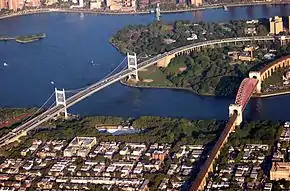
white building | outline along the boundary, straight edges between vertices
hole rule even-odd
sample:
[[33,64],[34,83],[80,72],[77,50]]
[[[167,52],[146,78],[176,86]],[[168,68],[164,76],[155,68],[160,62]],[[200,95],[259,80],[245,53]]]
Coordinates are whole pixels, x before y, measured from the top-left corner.
[[79,0],[79,7],[83,7],[84,5],[83,0]]
[[91,1],[90,4],[90,9],[100,9],[102,4],[103,3],[99,0],[95,0],[97,1]]

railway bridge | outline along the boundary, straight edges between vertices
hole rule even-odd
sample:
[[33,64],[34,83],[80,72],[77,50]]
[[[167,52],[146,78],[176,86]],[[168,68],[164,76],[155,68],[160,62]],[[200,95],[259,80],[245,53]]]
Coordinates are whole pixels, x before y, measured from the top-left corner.
[[190,188],[191,191],[196,191],[203,190],[206,185],[206,180],[210,172],[213,172],[213,167],[215,160],[219,157],[220,151],[224,145],[227,141],[230,134],[235,131],[235,128],[240,125],[243,120],[242,114],[247,104],[253,93],[258,94],[262,93],[261,87],[264,80],[273,75],[273,73],[281,68],[290,67],[290,54],[274,61],[268,64],[263,68],[261,70],[249,72],[249,78],[245,78],[241,83],[236,96],[235,103],[229,105],[229,121],[224,129],[206,161],[202,167],[196,179],[193,183]]

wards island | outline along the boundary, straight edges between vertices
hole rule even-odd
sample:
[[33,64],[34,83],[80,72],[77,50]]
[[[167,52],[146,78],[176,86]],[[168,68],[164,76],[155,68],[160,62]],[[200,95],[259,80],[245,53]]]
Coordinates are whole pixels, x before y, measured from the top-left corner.
[[[192,91],[200,95],[225,96],[234,96],[242,80],[246,77],[253,71],[260,72],[262,77],[261,91],[258,96],[264,96],[275,95],[275,93],[287,93],[289,89],[287,82],[283,82],[282,75],[286,81],[287,64],[279,65],[278,62],[284,61],[288,60],[289,49],[287,45],[288,37],[287,32],[283,30],[283,22],[281,17],[266,19],[246,21],[232,21],[225,23],[191,23],[188,21],[177,21],[171,24],[159,22],[147,25],[139,26],[129,26],[117,32],[109,41],[121,52],[135,52],[141,60],[150,58],[160,53],[166,56],[167,59],[140,71],[138,81],[122,81],[126,84],[141,87],[149,87],[183,89]],[[280,19],[281,31],[270,31],[270,23],[275,22]],[[268,67],[273,65],[274,69],[266,77],[262,74],[264,67]]]
[[[158,76],[176,83],[179,89],[178,83],[200,94],[229,96],[238,91],[235,104],[230,105],[229,121],[205,120],[194,120],[145,116],[137,118],[99,117],[87,117],[67,115],[64,92],[56,91],[56,101],[62,101],[62,105],[58,105],[47,111],[24,111],[17,113],[6,110],[10,114],[1,119],[4,124],[0,131],[9,136],[26,131],[24,136],[20,136],[5,144],[1,141],[1,159],[0,170],[1,184],[5,189],[24,190],[77,190],[222,190],[276,190],[289,188],[289,159],[290,123],[282,121],[247,121],[242,119],[242,113],[253,92],[260,96],[267,92],[284,91],[288,83],[287,67],[289,63],[288,56],[288,35],[283,26],[282,18],[276,17],[270,20],[234,21],[227,23],[201,23],[177,22],[173,25],[158,23],[152,24],[153,28],[129,26],[129,30],[119,33],[110,40],[120,51],[137,53],[140,64],[153,59],[157,66],[153,71],[158,69]],[[135,78],[123,82],[135,85],[139,83],[150,83],[158,81],[141,72],[152,72],[147,67],[146,71],[130,70],[129,75],[134,72]],[[243,89],[248,81],[253,82],[249,92],[244,98]],[[19,118],[21,126],[13,126],[9,121],[13,121]],[[78,97],[66,100],[70,107]],[[109,78],[99,83],[107,83],[116,78]],[[136,56],[131,56],[128,60],[136,61]],[[197,32],[188,31],[188,27],[193,30],[197,26]],[[30,128],[33,123],[38,124],[36,128]],[[127,47],[133,38],[132,48]],[[111,131],[120,133],[112,136]],[[65,116],[55,116],[64,112]],[[170,32],[164,36],[162,31]],[[226,76],[225,83],[221,83]],[[22,128],[28,126],[29,130]],[[171,75],[171,79],[166,75]]]

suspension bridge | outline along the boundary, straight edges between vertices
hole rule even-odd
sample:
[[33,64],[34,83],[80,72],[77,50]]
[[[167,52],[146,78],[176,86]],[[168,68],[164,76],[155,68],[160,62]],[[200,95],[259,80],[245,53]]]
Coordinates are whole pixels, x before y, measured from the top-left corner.
[[[128,54],[123,60],[115,69],[102,79],[98,82],[86,87],[75,90],[71,90],[65,91],[64,89],[60,90],[56,89],[39,109],[35,113],[35,114],[39,112],[48,103],[51,98],[55,95],[56,101],[52,104],[56,106],[49,107],[46,111],[38,115],[27,120],[26,122],[0,138],[0,146],[10,143],[19,139],[19,137],[27,135],[27,132],[33,129],[38,126],[44,122],[61,113],[64,113],[64,117],[67,118],[68,116],[67,109],[82,100],[96,92],[101,90],[110,85],[122,79],[127,77],[133,80],[138,80],[138,70],[144,67],[147,67],[151,63],[145,62],[137,66],[137,59],[136,54],[132,55]],[[78,92],[67,99],[66,98],[66,92]],[[127,60],[127,66],[123,67],[118,73],[114,74],[118,69],[120,69],[125,60]]]
[[[269,36],[257,36],[251,37],[230,38],[196,43],[175,49],[169,52],[165,52],[138,64],[136,54],[128,54],[120,64],[111,72],[101,80],[89,86],[72,91],[77,93],[67,99],[65,93],[69,91],[55,89],[55,90],[37,112],[39,112],[49,101],[55,95],[56,101],[46,111],[29,119],[24,123],[7,134],[0,138],[0,147],[19,139],[19,137],[27,135],[28,131],[32,130],[44,122],[61,113],[66,117],[68,116],[67,109],[80,101],[112,84],[121,80],[127,77],[130,79],[138,81],[139,80],[138,71],[155,64],[162,67],[167,66],[171,59],[182,54],[188,54],[194,51],[198,51],[202,48],[209,47],[213,47],[213,45],[217,45],[241,42],[266,41],[275,41],[277,37]],[[235,103],[229,106],[229,120],[226,126],[200,171],[196,179],[193,183],[190,188],[191,191],[203,190],[209,173],[213,171],[213,164],[215,160],[219,155],[221,149],[226,142],[231,132],[234,132],[235,128],[241,124],[242,120],[242,114],[249,100],[254,92],[261,93],[261,82],[280,67],[290,66],[290,56],[279,60],[262,71],[254,71],[249,73],[249,78],[245,78],[240,85],[236,98]],[[278,38],[282,45],[290,40],[290,36],[279,37]],[[118,72],[117,71],[126,59],[127,65]]]

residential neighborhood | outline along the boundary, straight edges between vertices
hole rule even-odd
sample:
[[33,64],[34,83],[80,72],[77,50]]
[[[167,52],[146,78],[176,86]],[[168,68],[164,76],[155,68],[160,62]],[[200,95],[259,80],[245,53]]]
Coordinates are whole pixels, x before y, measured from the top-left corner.
[[[128,142],[98,142],[96,137],[75,137],[70,143],[65,140],[54,140],[48,141],[34,140],[30,147],[26,148],[21,151],[22,158],[6,158],[0,165],[1,190],[27,190],[30,188],[36,188],[44,190],[51,189],[72,189],[91,190],[96,184],[100,188],[109,190],[115,188],[123,190],[135,190],[144,191],[149,189],[151,179],[147,179],[148,174],[160,173],[164,173],[164,179],[159,182],[158,190],[179,190],[186,182],[190,177],[195,162],[199,160],[204,148],[204,145],[181,145],[176,152],[171,152],[171,144],[162,144],[158,143],[152,144]],[[172,162],[165,165],[164,160],[171,157]]]
[[[185,139],[175,142],[156,139],[155,141],[147,141],[139,139],[129,139],[130,135],[110,135],[102,132],[92,123],[98,136],[73,136],[67,139],[59,138],[53,139],[54,135],[50,136],[36,136],[21,145],[19,149],[0,161],[0,190],[6,191],[21,190],[116,190],[138,191],[153,190],[167,191],[188,190],[198,175],[212,149],[210,142],[198,141],[191,139],[191,141]],[[216,160],[213,170],[209,175],[204,190],[208,191],[225,190],[257,190],[270,191],[290,187],[290,160],[289,156],[290,128],[290,122],[281,123],[255,122],[242,125],[231,136],[229,141]],[[251,139],[253,135],[258,137],[267,131],[263,138]],[[244,136],[247,141],[239,140],[234,136]],[[258,133],[250,134],[251,129]],[[111,139],[103,139],[108,135]],[[60,132],[68,129],[58,130]],[[43,130],[43,133],[50,130]],[[207,128],[212,125],[207,124]]]

